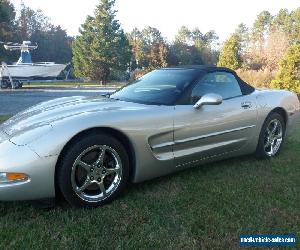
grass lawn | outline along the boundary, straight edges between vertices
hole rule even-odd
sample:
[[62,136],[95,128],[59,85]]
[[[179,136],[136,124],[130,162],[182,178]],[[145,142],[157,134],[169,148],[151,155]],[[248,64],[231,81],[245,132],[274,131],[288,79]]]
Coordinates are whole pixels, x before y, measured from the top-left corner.
[[9,115],[1,116],[0,114],[0,123],[8,119],[9,117]]
[[25,202],[0,203],[0,249],[41,249],[45,248],[84,249],[195,249],[239,249],[239,234],[278,234],[295,233],[298,237],[298,250],[300,233],[300,122],[297,131],[285,144],[280,156],[269,161],[259,161],[251,156],[232,159],[187,170],[176,174],[135,185],[131,185],[119,199],[111,204],[94,210],[72,209],[63,201],[59,201],[55,208],[46,210],[38,209]]

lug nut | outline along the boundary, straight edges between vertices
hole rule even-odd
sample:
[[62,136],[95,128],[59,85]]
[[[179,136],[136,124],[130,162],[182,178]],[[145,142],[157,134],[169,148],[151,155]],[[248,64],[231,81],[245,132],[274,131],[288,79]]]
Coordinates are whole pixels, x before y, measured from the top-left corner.
[[93,172],[94,170],[94,168],[91,168],[90,171]]
[[92,177],[91,175],[90,180],[92,180],[93,182],[94,178],[93,175]]
[[102,173],[103,175],[106,174],[106,170],[103,170]]
[[101,182],[101,178],[98,178],[97,181],[100,182]]

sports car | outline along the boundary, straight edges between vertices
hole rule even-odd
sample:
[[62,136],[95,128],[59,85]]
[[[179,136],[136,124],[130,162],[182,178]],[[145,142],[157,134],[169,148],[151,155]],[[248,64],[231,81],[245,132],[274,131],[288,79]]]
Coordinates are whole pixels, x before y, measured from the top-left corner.
[[266,159],[277,156],[286,137],[291,132],[300,110],[298,98],[295,94],[284,90],[255,89],[238,77],[235,72],[226,68],[210,66],[182,66],[155,70],[110,95],[90,97],[72,97],[56,99],[36,105],[20,113],[0,125],[0,201],[23,200],[36,200],[55,197],[59,193],[74,207],[95,207],[112,201],[124,190],[129,182],[140,182],[212,161],[249,154],[253,154],[260,158]]

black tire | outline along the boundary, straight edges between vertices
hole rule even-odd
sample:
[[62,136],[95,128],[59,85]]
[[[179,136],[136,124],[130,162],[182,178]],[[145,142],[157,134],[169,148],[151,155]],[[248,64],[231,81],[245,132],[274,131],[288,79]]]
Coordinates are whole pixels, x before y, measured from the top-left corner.
[[1,85],[1,89],[6,89],[10,87],[10,83],[6,80],[2,80]]
[[[280,153],[285,137],[285,135],[286,125],[283,116],[275,112],[271,112],[266,119],[262,127],[259,137],[258,145],[256,151],[256,157],[260,159],[269,159],[276,156]],[[265,149],[266,141],[268,141],[266,137],[268,127],[272,121],[276,121],[274,120],[279,121],[282,129],[282,140],[279,147],[273,155],[271,155],[266,152],[267,150]]]
[[[127,184],[129,177],[129,159],[126,151],[123,145],[116,139],[112,136],[100,133],[93,133],[86,135],[82,136],[76,139],[76,141],[68,145],[67,149],[61,160],[57,170],[56,178],[58,186],[65,199],[74,207],[82,207],[91,208],[100,206],[108,203],[116,199],[125,188]],[[72,186],[74,183],[74,179],[72,179],[73,164],[75,164],[75,162],[85,149],[86,150],[96,145],[104,145],[113,150],[118,154],[118,157],[121,161],[121,171],[122,173],[115,191],[105,198],[101,200],[95,200],[91,201],[81,197],[77,194]],[[102,170],[99,170],[98,174],[101,174]],[[89,185],[97,185],[95,182]],[[104,178],[107,177],[103,177],[102,181],[104,184]],[[84,194],[85,189],[80,193]],[[119,176],[116,172],[115,176]],[[90,180],[87,176],[86,180]],[[94,169],[94,174],[96,171]]]
[[17,80],[15,81],[14,82],[15,89],[18,89],[22,88],[23,85],[21,81]]

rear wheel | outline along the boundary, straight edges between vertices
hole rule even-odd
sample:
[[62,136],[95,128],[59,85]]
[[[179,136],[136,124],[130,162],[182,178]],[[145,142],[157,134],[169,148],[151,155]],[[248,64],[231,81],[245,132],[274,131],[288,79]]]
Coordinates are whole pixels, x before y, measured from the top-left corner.
[[267,118],[263,125],[262,129],[260,133],[259,142],[257,147],[256,154],[259,158],[270,158],[275,156],[278,155],[281,149],[284,140],[285,130],[285,123],[283,118],[280,114],[273,112],[267,117]]
[[22,88],[23,84],[21,81],[17,80],[15,80],[14,83],[14,87],[15,89],[19,89]]
[[60,190],[67,201],[72,205],[78,207],[96,207],[112,201],[123,191],[128,181],[129,171],[129,160],[124,146],[117,140],[113,137],[102,134],[90,134],[89,136],[83,137],[69,147],[69,149],[63,158],[58,169],[57,177]]
[[4,89],[12,87],[11,86],[10,82],[7,80],[2,80],[1,83],[1,89]]

